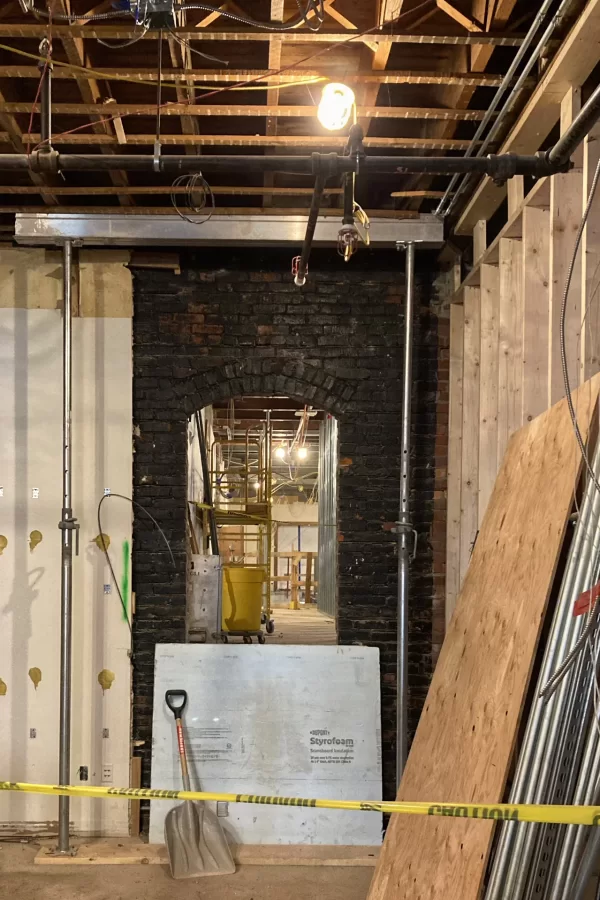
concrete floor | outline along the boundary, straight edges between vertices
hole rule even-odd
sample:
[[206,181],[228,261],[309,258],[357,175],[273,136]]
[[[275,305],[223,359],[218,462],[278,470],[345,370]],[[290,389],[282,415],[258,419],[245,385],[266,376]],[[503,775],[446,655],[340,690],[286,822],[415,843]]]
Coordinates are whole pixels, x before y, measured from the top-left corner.
[[313,896],[323,900],[365,900],[373,872],[371,868],[349,867],[314,867],[244,866],[235,875],[186,881],[173,881],[166,867],[156,865],[146,866],[33,866],[33,860],[38,848],[34,845],[0,843],[0,900],[96,900],[205,900],[304,900]]

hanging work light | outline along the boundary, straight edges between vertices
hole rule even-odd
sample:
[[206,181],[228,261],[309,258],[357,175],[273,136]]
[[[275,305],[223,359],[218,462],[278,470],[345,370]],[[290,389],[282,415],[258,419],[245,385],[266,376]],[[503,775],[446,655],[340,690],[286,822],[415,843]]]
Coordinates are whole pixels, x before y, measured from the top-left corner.
[[342,83],[329,83],[324,87],[316,116],[323,127],[333,131],[342,129],[349,121],[355,101],[355,96],[353,90]]
[[297,457],[302,460],[306,459],[308,455],[308,449],[304,446],[298,448],[297,453]]

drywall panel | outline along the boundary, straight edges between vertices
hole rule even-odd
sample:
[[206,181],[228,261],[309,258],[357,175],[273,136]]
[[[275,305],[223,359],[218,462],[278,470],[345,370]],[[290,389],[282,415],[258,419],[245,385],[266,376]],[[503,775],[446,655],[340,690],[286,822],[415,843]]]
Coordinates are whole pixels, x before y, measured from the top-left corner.
[[[60,310],[0,309],[0,530],[3,549],[0,559],[0,769],[8,780],[56,783],[58,768],[59,664],[60,642],[60,538],[62,426],[61,345],[62,319]],[[105,489],[131,495],[131,322],[126,319],[76,319],[74,323],[73,385],[74,511],[80,523],[80,554],[74,561],[72,784],[84,784],[78,774],[81,765],[88,768],[88,784],[102,784],[102,766],[112,767],[108,777],[116,785],[128,785],[130,698],[129,630],[114,587],[103,593],[111,578],[98,545],[97,504]],[[114,568],[130,605],[125,568],[131,548],[131,505],[113,497],[103,504],[103,532],[109,535]],[[127,833],[127,804],[117,801],[72,800],[73,825],[81,832]],[[47,823],[57,819],[57,800],[50,797],[7,793],[0,796],[0,829],[3,823]]]
[[[208,645],[157,645],[156,650],[153,731],[152,786],[170,789],[182,787],[173,717],[163,701],[166,689],[185,689],[190,699],[184,718],[193,787],[210,791],[318,798],[375,800],[381,798],[379,654],[377,648],[355,647]],[[381,841],[381,815],[373,813],[232,804],[227,815],[221,821],[233,844],[271,844],[378,845]],[[173,803],[162,800],[151,805],[150,843],[162,843],[165,815]]]

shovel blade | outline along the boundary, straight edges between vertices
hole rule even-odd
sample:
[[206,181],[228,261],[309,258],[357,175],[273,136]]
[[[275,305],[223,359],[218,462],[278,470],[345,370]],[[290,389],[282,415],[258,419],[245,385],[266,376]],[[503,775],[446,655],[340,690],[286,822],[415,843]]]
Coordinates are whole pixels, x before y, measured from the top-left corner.
[[209,875],[230,874],[235,873],[235,865],[223,830],[216,814],[202,802],[187,801],[169,811],[165,820],[165,838],[172,877],[176,879],[193,878]]

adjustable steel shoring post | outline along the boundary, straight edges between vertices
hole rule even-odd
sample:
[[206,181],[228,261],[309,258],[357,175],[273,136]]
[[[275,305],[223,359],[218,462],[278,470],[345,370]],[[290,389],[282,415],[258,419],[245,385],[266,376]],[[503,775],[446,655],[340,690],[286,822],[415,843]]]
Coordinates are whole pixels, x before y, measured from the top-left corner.
[[414,293],[415,242],[397,245],[406,251],[406,292],[404,326],[404,349],[402,395],[401,449],[400,470],[400,495],[399,518],[396,530],[398,541],[398,613],[397,636],[397,722],[396,745],[396,779],[399,786],[407,757],[408,733],[408,635],[409,579],[410,563],[415,554],[417,534],[410,521],[410,493],[411,413]]
[[[61,646],[60,671],[59,785],[70,784],[71,702],[71,686],[72,682],[71,661],[72,626],[72,573],[73,539],[75,532],[76,552],[79,553],[79,526],[72,512],[72,463],[71,430],[72,396],[72,321],[71,298],[72,274],[72,243],[65,240],[63,262],[64,294],[63,327],[63,497],[62,516],[58,526],[61,532]],[[69,829],[70,798],[62,795],[59,799],[59,830],[57,854],[70,854]]]

